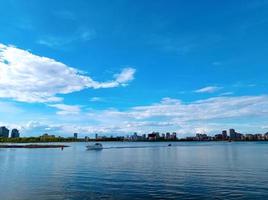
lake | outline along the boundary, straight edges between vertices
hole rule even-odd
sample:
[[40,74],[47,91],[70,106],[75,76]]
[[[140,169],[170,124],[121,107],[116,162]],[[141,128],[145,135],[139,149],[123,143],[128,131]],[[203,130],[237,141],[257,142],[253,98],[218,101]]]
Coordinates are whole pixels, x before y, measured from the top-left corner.
[[122,142],[103,142],[104,149],[100,151],[87,151],[84,143],[64,143],[71,146],[62,151],[58,149],[0,149],[0,200],[52,200],[56,199],[65,200],[110,199],[228,199],[268,199],[268,142],[174,142],[170,148],[166,142],[149,143],[145,142],[136,143]]

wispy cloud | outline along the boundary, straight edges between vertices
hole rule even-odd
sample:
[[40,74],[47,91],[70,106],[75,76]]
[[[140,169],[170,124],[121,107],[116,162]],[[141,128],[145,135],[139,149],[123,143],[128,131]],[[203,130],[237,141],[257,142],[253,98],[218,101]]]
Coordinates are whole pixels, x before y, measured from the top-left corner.
[[38,40],[37,41],[38,44],[46,46],[52,48],[60,48],[67,47],[65,46],[75,42],[86,42],[92,40],[96,38],[96,31],[93,29],[81,28],[79,29],[71,35],[56,36],[54,35],[46,35],[42,37]]
[[220,90],[221,88],[222,87],[212,86],[206,86],[208,87],[204,87],[194,91],[197,93],[213,93]]
[[221,96],[227,96],[235,94],[232,92],[224,92],[218,95]]
[[57,114],[62,115],[68,115],[79,114],[81,110],[81,106],[75,105],[59,104],[51,104],[48,106],[56,108],[60,111],[57,111]]
[[0,43],[0,98],[10,98],[18,101],[27,102],[55,102],[63,100],[56,95],[61,94],[66,94],[82,90],[88,88],[98,89],[103,88],[110,88],[122,86],[125,86],[134,79],[135,69],[130,67],[123,69],[121,73],[114,75],[114,80],[103,82],[94,81],[91,77],[79,73],[79,70],[75,69],[55,60],[45,57],[38,56],[33,54],[28,51],[17,48],[13,46],[7,46]]
[[103,98],[99,97],[93,97],[88,101],[93,102],[99,102],[103,101]]
[[254,83],[244,82],[238,81],[240,82],[236,82],[236,83],[231,86],[233,87],[242,88],[245,87],[243,88],[255,87],[258,85]]
[[56,10],[58,11],[54,11],[53,14],[57,17],[68,20],[75,20],[76,18],[75,14],[72,12],[68,10]]
[[211,63],[213,64],[211,65],[216,66],[220,66],[224,63],[217,61],[215,61]]
[[209,48],[209,47],[218,43],[222,40],[222,36],[220,35],[211,34],[207,35],[197,34],[181,34],[179,33],[175,35],[169,33],[165,35],[157,34],[150,35],[150,37],[148,40],[150,45],[153,45],[167,52],[171,52],[182,56],[187,55],[191,53],[199,51],[205,48]]

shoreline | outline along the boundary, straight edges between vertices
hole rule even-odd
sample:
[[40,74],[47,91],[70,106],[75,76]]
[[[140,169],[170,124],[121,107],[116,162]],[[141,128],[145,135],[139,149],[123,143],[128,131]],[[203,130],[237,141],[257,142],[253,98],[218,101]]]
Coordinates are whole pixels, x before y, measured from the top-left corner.
[[70,146],[66,145],[44,145],[34,144],[31,144],[27,145],[0,145],[0,148],[60,148],[62,149]]
[[[57,147],[65,146],[63,147],[68,147],[70,146],[64,145],[56,145],[52,144],[50,145],[47,143],[77,143],[98,142],[116,142],[121,143],[125,142],[138,143],[146,142],[150,143],[161,142],[200,142],[268,142],[268,140],[170,140],[162,141],[164,140],[148,141],[127,141],[109,140],[97,140],[83,141],[79,140],[77,141],[45,141],[39,142],[41,141],[23,142],[16,142],[10,141],[6,142],[0,142],[0,149],[2,145],[3,146],[6,146],[14,144],[22,144],[20,145],[15,145],[18,146],[31,146],[31,144],[33,144],[37,146],[53,146]],[[24,144],[26,145],[23,145]]]

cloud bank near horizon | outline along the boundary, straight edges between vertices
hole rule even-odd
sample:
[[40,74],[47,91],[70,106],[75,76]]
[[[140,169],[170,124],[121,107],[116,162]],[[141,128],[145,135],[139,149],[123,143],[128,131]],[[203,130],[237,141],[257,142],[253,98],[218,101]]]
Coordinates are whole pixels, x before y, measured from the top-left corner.
[[[170,131],[175,131],[181,135],[187,134],[204,133],[212,134],[224,129],[234,128],[240,131],[245,131],[249,132],[253,130],[268,131],[266,124],[268,123],[268,95],[261,95],[259,96],[220,97],[209,98],[188,103],[184,102],[179,99],[163,98],[160,102],[149,105],[139,106],[132,107],[126,110],[121,110],[114,108],[100,110],[85,108],[77,106],[71,106],[60,104],[51,106],[59,109],[56,116],[51,116],[51,121],[42,122],[42,120],[38,121],[31,121],[24,125],[21,125],[21,128],[24,133],[30,133],[41,134],[45,132],[56,134],[70,134],[77,132],[85,135],[98,133],[103,134],[126,135],[134,132],[143,133],[148,133],[154,131],[165,132]],[[52,121],[57,118],[59,121]]]

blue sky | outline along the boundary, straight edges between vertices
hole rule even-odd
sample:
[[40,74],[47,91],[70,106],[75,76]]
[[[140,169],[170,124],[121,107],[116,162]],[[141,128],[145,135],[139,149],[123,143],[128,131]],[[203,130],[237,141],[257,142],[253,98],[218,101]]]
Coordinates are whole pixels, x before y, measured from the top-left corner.
[[127,135],[133,132],[146,133],[153,131],[176,131],[182,136],[189,135],[199,132],[211,134],[233,127],[243,132],[268,132],[268,126],[268,61],[267,57],[268,47],[268,2],[259,0],[253,1],[172,1],[129,1],[125,0],[103,1],[58,1],[18,0],[7,0],[0,3],[0,125],[5,125],[10,128],[18,127],[24,135],[39,135],[45,132],[61,135],[68,135],[78,131],[81,136],[99,134]]

